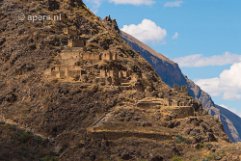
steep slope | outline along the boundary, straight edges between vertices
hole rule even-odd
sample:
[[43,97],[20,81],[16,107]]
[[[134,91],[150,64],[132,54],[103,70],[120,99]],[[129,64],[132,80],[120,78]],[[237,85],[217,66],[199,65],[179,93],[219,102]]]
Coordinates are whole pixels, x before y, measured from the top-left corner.
[[170,87],[174,87],[174,85],[183,86],[188,86],[189,94],[196,99],[200,99],[204,107],[209,107],[214,106],[214,104],[209,95],[203,91],[196,85],[193,82],[183,75],[178,65],[174,62],[167,58],[161,54],[158,53],[151,49],[141,42],[133,37],[123,32],[122,33],[123,37],[133,49],[141,54],[153,67],[157,73],[162,79],[165,83],[167,83]]
[[41,160],[45,161],[47,160],[51,161],[55,161],[55,155],[52,148],[52,144],[46,139],[34,135],[29,132],[19,129],[15,126],[7,124],[0,122],[0,160],[3,161],[8,161],[12,160],[17,161],[28,160],[37,161]]
[[229,139],[230,137],[231,141],[236,142],[240,142],[241,140],[240,136],[241,132],[241,124],[240,122],[241,120],[239,116],[220,106],[216,105],[215,106],[220,112],[220,116],[222,121],[224,125],[225,131],[229,136]]
[[182,86],[186,85],[186,80],[185,78],[182,74],[177,64],[167,58],[163,55],[158,53],[149,47],[133,37],[123,32],[122,31],[122,35],[123,37],[135,51],[139,52],[153,67],[156,71],[158,75],[162,78],[162,80],[170,86],[172,87],[176,84],[177,85]]
[[[209,158],[220,158],[224,160],[230,158],[230,151],[238,160],[241,153],[231,149],[221,153],[223,148],[234,146],[229,143],[220,123],[205,112],[200,103],[196,102],[189,96],[185,87],[180,87],[171,88],[162,81],[145,59],[124,42],[120,35],[116,21],[108,17],[101,20],[89,11],[81,0],[65,0],[27,1],[5,0],[0,2],[0,35],[1,39],[0,48],[0,118],[2,122],[10,123],[21,129],[47,140],[52,145],[46,146],[46,153],[39,149],[33,159],[26,158],[27,161],[36,160],[82,161],[133,160],[161,161],[166,160],[201,160]],[[61,14],[62,19],[58,21],[51,19],[41,20],[21,19],[16,19],[16,13],[28,15],[41,15],[52,16]],[[55,158],[41,158],[44,154],[48,155],[53,149]],[[0,144],[7,144],[9,140],[16,141],[14,137],[4,140]],[[27,148],[25,154],[20,153],[20,158],[33,149]],[[9,156],[8,160],[14,160],[15,156]]]
[[194,98],[198,100],[202,103],[205,108],[209,110],[210,114],[220,119],[222,122],[225,131],[229,138],[232,142],[236,142],[241,141],[241,118],[236,115],[230,111],[223,108],[217,105],[215,105],[210,96],[192,81],[183,75],[178,65],[161,54],[155,51],[149,47],[133,37],[123,32],[122,31],[122,36],[127,42],[135,51],[140,53],[152,66],[165,83],[169,85],[170,87],[174,87],[174,85],[183,86],[187,86],[189,94]]
[[[97,120],[112,107],[124,101],[128,102],[134,99],[140,99],[144,97],[159,97],[157,96],[167,97],[173,93],[158,77],[147,62],[130,48],[130,47],[123,43],[116,30],[115,22],[108,18],[103,21],[100,20],[85,7],[81,0],[71,0],[62,2],[54,1],[37,2],[18,1],[9,0],[1,2],[1,37],[5,41],[1,44],[0,61],[0,78],[1,82],[0,87],[1,92],[0,97],[0,102],[2,109],[2,118],[9,120],[47,136],[51,135],[56,136],[63,131],[75,129],[76,130],[86,127]],[[24,21],[19,21],[11,17],[17,12],[22,12],[28,15],[52,15],[61,13],[63,18],[62,21],[46,21],[34,22],[26,20]],[[29,11],[28,8],[35,8]]]

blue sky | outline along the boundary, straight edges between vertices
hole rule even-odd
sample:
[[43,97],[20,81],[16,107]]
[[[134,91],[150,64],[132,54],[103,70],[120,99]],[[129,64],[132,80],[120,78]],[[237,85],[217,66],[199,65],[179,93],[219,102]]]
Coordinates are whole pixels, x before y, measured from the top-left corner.
[[120,28],[144,42],[159,52],[179,63],[183,73],[193,80],[211,95],[214,101],[218,104],[223,105],[241,116],[241,73],[241,46],[240,44],[241,40],[241,9],[240,11],[241,1],[237,0],[84,0],[88,7],[99,16],[102,18],[109,14],[113,18],[117,19]]

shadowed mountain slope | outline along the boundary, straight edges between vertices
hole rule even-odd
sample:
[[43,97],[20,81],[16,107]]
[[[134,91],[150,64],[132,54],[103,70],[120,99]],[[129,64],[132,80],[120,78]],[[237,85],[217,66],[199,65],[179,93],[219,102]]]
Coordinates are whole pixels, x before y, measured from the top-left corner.
[[55,161],[55,155],[53,151],[51,142],[50,142],[46,139],[44,139],[29,132],[27,132],[13,125],[6,124],[2,122],[0,122],[0,160],[3,161],[31,161],[43,161],[48,160]]
[[240,136],[241,132],[241,120],[239,116],[220,106],[216,105],[215,106],[220,112],[221,121],[222,121],[224,125],[224,129],[226,133],[228,135],[232,142],[240,142],[241,140]]

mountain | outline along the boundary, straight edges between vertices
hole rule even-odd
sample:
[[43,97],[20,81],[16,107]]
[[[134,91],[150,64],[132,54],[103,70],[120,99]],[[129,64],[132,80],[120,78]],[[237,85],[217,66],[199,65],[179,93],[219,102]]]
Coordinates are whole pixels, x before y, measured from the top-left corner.
[[107,161],[129,160],[138,161],[143,160],[147,161],[186,160],[209,160],[213,159],[224,160],[240,160],[239,145],[234,145],[229,142],[220,122],[212,117],[205,111],[200,103],[189,96],[186,87],[176,87],[172,88],[162,81],[150,65],[139,53],[134,51],[122,38],[116,21],[108,17],[102,20],[89,11],[82,0],[63,0],[27,1],[5,0],[0,2],[0,119],[1,123],[0,130],[0,147],[6,147],[7,151],[0,151],[0,160],[33,161]]
[[219,111],[219,115],[222,122],[224,126],[224,129],[226,133],[232,142],[239,142],[241,141],[240,137],[241,131],[241,120],[239,116],[222,107],[218,105],[215,105],[215,109],[216,107]]
[[228,110],[222,107],[217,105],[213,102],[211,97],[192,81],[182,74],[181,70],[176,63],[167,58],[163,55],[155,51],[143,43],[131,36],[123,32],[122,31],[122,36],[126,41],[135,51],[139,53],[150,63],[157,73],[165,83],[171,87],[174,87],[175,85],[182,86],[188,86],[188,92],[192,97],[201,102],[204,107],[208,110],[210,114],[217,118],[219,118],[223,125],[225,131],[228,136],[230,141],[237,142],[241,141],[241,118],[235,114]]

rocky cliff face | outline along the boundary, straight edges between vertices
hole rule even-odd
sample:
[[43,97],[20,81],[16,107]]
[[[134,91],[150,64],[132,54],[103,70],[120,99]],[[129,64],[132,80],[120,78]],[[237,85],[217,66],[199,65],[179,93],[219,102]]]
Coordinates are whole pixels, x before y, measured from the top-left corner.
[[232,142],[240,142],[241,140],[241,125],[240,121],[241,121],[240,117],[226,109],[220,106],[216,105],[215,104],[215,108],[218,109],[218,115],[219,115],[222,122],[224,126],[224,129],[226,133]]
[[175,85],[182,86],[187,86],[189,94],[195,99],[200,101],[206,109],[208,109],[210,114],[220,119],[224,127],[225,132],[229,137],[230,141],[237,142],[241,141],[241,118],[236,115],[230,111],[225,109],[224,108],[214,104],[211,97],[192,81],[182,74],[180,69],[177,64],[172,61],[161,54],[156,52],[141,42],[126,33],[122,33],[122,36],[127,42],[135,51],[140,53],[152,66],[163,81],[171,87]]
[[[179,87],[171,88],[162,81],[145,59],[124,42],[120,35],[116,22],[109,17],[101,20],[89,11],[81,0],[71,0],[59,1],[55,0],[37,1],[27,1],[5,0],[0,2],[0,35],[1,39],[0,48],[0,121],[18,128],[14,131],[18,134],[18,130],[27,131],[30,135],[27,143],[14,142],[9,145],[19,145],[12,149],[17,152],[21,152],[17,155],[10,155],[6,158],[6,153],[0,153],[0,157],[9,160],[17,160],[22,157],[26,160],[94,161],[117,160],[146,160],[157,161],[182,159],[186,160],[211,158],[213,154],[224,159],[229,158],[229,152],[220,154],[224,146],[232,146],[227,140],[220,123],[208,115],[203,109],[201,105],[189,96],[185,87]],[[61,14],[61,19],[56,20],[52,19],[25,19],[21,16],[16,21],[16,13],[22,13],[33,16],[39,15],[52,16]],[[29,158],[24,156],[32,151],[36,136],[46,140],[45,144],[39,141],[39,147],[34,155]],[[16,141],[14,136],[6,140],[5,134],[16,134],[10,130],[0,135],[1,144],[7,144],[9,140]],[[30,145],[23,154],[21,148]],[[233,151],[235,157],[239,157],[239,153]],[[5,127],[0,125],[0,130],[4,131]]]

